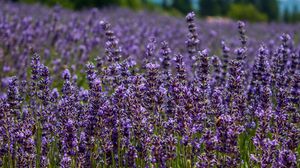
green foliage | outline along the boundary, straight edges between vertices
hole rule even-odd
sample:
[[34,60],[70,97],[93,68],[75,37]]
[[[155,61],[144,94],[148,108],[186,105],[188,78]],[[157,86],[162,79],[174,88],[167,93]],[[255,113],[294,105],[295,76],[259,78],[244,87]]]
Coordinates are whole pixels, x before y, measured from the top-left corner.
[[266,13],[270,21],[273,20],[278,20],[279,12],[277,0],[264,0],[262,4],[261,2],[261,9],[258,9],[262,12]]
[[198,2],[200,3],[199,4],[202,17],[203,16],[211,16],[226,15],[229,9],[230,5],[233,1],[231,0],[202,0]]
[[181,16],[182,18],[183,14],[181,12],[174,8],[172,8],[168,9],[166,10],[168,11],[164,12],[172,16],[180,17]]
[[230,7],[231,2],[232,4],[231,0],[219,0],[219,5],[221,6],[221,10],[220,11],[222,15],[226,15]]
[[128,5],[128,0],[119,0],[119,5],[122,7],[127,7]]
[[75,1],[77,0],[71,1],[73,0],[19,0],[20,2],[27,3],[37,3],[37,2],[48,5],[49,6],[53,6],[58,4],[65,8],[72,9],[74,9],[75,5],[74,1]]
[[221,13],[221,7],[218,1],[219,0],[201,0],[200,3],[200,10],[201,8],[200,12],[202,16],[213,16],[220,15]]
[[227,15],[232,18],[238,20],[247,20],[251,22],[256,22],[267,21],[268,19],[267,15],[260,12],[251,4],[232,4],[230,7],[229,11]]
[[292,18],[291,20],[291,15],[288,10],[289,9],[285,9],[284,12],[283,16],[283,20],[286,22],[291,22]]
[[297,13],[295,12],[291,14],[287,13],[288,14],[285,13],[283,20],[288,23],[296,23],[300,21],[300,13]]
[[184,15],[178,10],[174,8],[170,7],[163,8],[163,7],[149,3],[148,2],[145,6],[144,4],[144,8],[148,10],[153,12],[162,14],[163,15],[169,15],[177,17],[183,17]]
[[163,8],[167,8],[168,7],[167,2],[167,0],[162,0],[162,6]]
[[[199,0],[200,14],[203,16],[228,16],[234,19],[242,19],[252,21],[276,21],[279,17],[279,13],[278,4],[277,0],[212,0]],[[35,3],[37,2],[51,6],[58,4],[66,8],[79,10],[83,8],[94,7],[98,7],[113,6],[115,5],[123,7],[127,7],[136,10],[142,9],[146,9],[177,16],[184,15],[193,10],[191,0],[162,0],[161,6],[151,4],[149,0],[14,0],[29,3]],[[300,17],[296,14],[290,14],[284,15],[283,20],[290,22],[296,22]],[[245,9],[250,12],[251,13],[245,12]]]
[[128,6],[129,7],[132,9],[137,10],[142,8],[142,4],[141,0],[127,0]]
[[291,23],[296,23],[300,21],[300,13],[296,11],[298,11],[297,7],[296,6],[293,11],[294,12],[289,12],[289,10],[287,9],[284,10],[284,13],[282,19],[284,22]]
[[186,14],[191,11],[192,11],[192,8],[190,0],[176,0],[173,2],[173,6],[172,4],[173,8],[174,8],[178,10],[184,14]]
[[251,4],[259,11],[267,15],[269,21],[278,20],[279,12],[278,1],[276,0],[243,0],[235,0],[234,3],[241,4]]

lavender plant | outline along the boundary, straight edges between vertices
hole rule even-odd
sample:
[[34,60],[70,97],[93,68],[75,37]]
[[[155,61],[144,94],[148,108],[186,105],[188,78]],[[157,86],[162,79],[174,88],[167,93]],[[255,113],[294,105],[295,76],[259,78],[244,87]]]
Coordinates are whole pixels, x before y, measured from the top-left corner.
[[197,19],[193,12],[188,14],[185,19],[159,15],[144,11],[137,13],[124,9],[93,9],[76,12],[68,11],[58,7],[48,8],[37,5],[31,6],[16,3],[0,2],[0,125],[0,167],[94,167],[150,167],[161,168],[198,167],[300,167],[300,63],[299,44],[297,40],[297,25],[272,25],[250,24],[244,22],[212,23]]

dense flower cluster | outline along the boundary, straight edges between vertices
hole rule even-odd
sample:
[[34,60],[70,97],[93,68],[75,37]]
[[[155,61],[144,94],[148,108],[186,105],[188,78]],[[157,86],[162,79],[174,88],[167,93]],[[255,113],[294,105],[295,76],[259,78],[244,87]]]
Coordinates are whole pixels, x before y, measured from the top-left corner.
[[[272,30],[265,31],[266,25],[249,25],[249,30],[244,22],[224,24],[224,30],[214,31],[216,25],[197,20],[194,13],[189,13],[186,17],[186,23],[181,19],[157,16],[151,13],[135,13],[121,9],[109,9],[74,12],[66,11],[57,7],[49,10],[39,6],[27,6],[19,4],[2,3],[0,9],[0,68],[1,87],[0,92],[0,166],[5,167],[170,167],[292,167],[300,167],[300,49],[288,33],[281,34],[278,39],[272,37],[280,30],[292,33],[296,30],[294,26],[278,25]],[[40,11],[40,15],[33,14],[33,10]],[[259,32],[265,32],[259,38]]]

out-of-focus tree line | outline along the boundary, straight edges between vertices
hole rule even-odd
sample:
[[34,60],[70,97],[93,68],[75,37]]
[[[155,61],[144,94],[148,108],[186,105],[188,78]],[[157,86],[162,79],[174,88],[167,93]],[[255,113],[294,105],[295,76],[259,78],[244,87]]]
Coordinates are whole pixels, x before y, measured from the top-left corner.
[[286,9],[283,14],[282,20],[289,23],[293,23],[300,22],[300,13],[298,12],[294,12],[298,10],[296,9],[294,9],[292,13],[287,10],[289,9]]
[[[254,22],[259,21],[276,21],[295,22],[300,21],[300,13],[296,12],[290,12],[286,10],[283,15],[280,15],[279,9],[279,5],[278,0],[198,0],[197,2],[198,10],[197,14],[202,17],[213,16],[228,17],[233,19],[242,20],[246,20]],[[100,8],[110,6],[117,6],[128,7],[135,10],[142,9],[157,10],[169,13],[173,15],[185,14],[193,10],[195,11],[195,8],[193,8],[193,0],[161,0],[161,5],[155,5],[152,0],[11,0],[14,1],[18,1],[28,3],[34,3],[38,2],[44,4],[52,6],[58,4],[64,7],[73,9],[78,10],[85,8],[92,7],[98,7]]]

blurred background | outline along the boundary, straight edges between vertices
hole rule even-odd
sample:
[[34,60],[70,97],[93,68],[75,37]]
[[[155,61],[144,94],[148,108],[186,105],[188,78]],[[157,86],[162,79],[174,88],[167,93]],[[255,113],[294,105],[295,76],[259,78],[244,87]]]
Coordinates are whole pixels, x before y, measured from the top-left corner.
[[208,19],[223,19],[246,20],[253,22],[278,22],[295,23],[300,21],[300,0],[11,0],[15,2],[30,3],[39,3],[51,6],[58,5],[69,9],[80,10],[87,8],[95,7],[99,8],[117,6],[129,8],[136,10],[148,10],[176,16],[180,16],[184,15],[192,10],[196,12],[198,16]]

